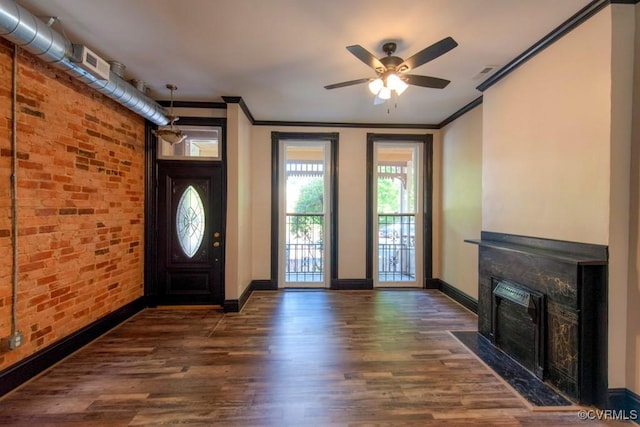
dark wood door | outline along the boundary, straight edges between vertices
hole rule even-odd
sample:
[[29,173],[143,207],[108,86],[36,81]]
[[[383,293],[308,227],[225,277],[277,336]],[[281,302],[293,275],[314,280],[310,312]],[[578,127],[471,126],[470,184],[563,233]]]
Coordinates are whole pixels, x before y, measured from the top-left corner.
[[157,304],[222,304],[224,297],[224,225],[223,170],[220,164],[208,162],[168,162],[158,162],[158,241]]

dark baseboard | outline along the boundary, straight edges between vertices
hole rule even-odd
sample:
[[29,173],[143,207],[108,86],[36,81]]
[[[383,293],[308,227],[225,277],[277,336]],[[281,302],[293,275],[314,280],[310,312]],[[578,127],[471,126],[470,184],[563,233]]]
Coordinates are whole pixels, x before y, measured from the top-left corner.
[[478,301],[451,285],[440,279],[427,279],[426,286],[427,289],[437,289],[452,299],[471,311],[476,314],[478,313]]
[[89,343],[142,310],[146,307],[144,296],[137,299],[83,328],[41,350],[12,366],[0,372],[0,396],[4,395],[47,369],[53,365]]
[[253,291],[253,282],[251,282],[245,289],[238,299],[230,300],[225,300],[223,304],[223,308],[224,312],[240,312],[243,307],[246,303],[249,297]]
[[440,288],[440,279],[429,278],[425,280],[425,289],[434,289],[439,290]]
[[608,389],[608,403],[607,408],[615,411],[617,416],[625,417],[630,420],[640,425],[640,396],[629,389],[623,388]]
[[223,304],[223,308],[224,312],[240,312],[246,303],[249,297],[253,291],[260,290],[278,290],[277,283],[271,280],[252,280],[242,294],[239,299],[235,300],[225,300]]
[[369,279],[336,279],[331,281],[331,285],[330,289],[335,290],[369,290],[373,289],[373,280]]
[[276,282],[269,279],[264,279],[266,280],[253,280],[251,283],[252,290],[256,291],[257,290],[278,290],[277,284]]
[[225,300],[223,304],[223,311],[226,313],[235,313],[240,312],[240,307],[239,300],[235,299],[230,299],[232,300]]

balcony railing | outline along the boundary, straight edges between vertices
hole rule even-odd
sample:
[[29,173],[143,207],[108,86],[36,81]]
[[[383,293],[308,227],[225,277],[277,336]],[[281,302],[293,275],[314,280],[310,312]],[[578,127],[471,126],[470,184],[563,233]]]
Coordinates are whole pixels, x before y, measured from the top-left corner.
[[416,263],[415,256],[415,215],[411,214],[380,214],[378,217],[378,228],[379,232],[378,241],[378,277],[379,281],[397,282],[398,281],[414,281],[416,276],[415,267]]
[[[323,282],[325,278],[324,245],[324,214],[287,214],[286,223],[285,282]],[[378,242],[378,275],[379,281],[393,282],[414,281],[416,276],[415,267],[416,263],[415,244],[415,215],[397,214],[395,215],[378,215],[378,222],[379,237]]]
[[324,282],[324,214],[286,214],[286,243],[285,266],[285,282]]

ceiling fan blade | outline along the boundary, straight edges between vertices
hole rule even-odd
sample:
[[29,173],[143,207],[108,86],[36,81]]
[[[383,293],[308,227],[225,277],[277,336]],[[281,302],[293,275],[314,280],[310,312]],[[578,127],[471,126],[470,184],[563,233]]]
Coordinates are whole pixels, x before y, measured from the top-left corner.
[[352,45],[345,48],[364,63],[377,71],[381,72],[385,71],[386,67],[382,63],[382,62],[371,53],[361,46],[359,45]]
[[458,44],[453,38],[447,37],[436,43],[435,43],[419,52],[406,60],[396,67],[396,69],[402,71],[405,67],[409,70],[414,69],[442,55],[457,46]]
[[418,75],[401,74],[401,78],[406,81],[407,84],[424,87],[442,89],[447,86],[451,81],[434,77]]
[[363,78],[361,79],[353,80],[324,86],[325,89],[332,89],[359,84],[368,82],[374,79],[372,78]]

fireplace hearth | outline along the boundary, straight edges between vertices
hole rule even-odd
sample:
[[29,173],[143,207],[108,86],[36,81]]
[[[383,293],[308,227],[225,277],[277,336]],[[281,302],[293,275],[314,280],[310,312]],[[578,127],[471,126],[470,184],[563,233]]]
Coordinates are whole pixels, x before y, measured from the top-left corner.
[[479,246],[478,332],[539,378],[550,384],[576,402],[601,406],[606,403],[607,379],[607,274],[608,251],[606,246],[504,234],[483,231],[480,240],[466,240]]

